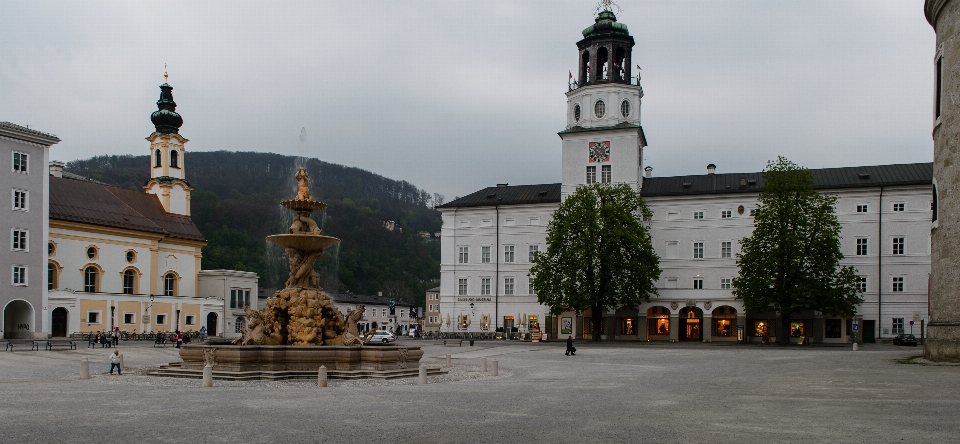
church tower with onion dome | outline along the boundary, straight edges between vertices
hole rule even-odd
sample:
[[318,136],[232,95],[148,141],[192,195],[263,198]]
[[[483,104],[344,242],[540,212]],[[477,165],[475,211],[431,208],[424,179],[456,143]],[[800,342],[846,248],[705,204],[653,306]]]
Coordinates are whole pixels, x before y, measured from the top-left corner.
[[640,109],[643,92],[639,82],[639,75],[634,75],[632,53],[635,42],[626,25],[618,22],[609,1],[604,1],[594,23],[582,31],[583,39],[576,43],[579,50],[577,75],[571,72],[567,100],[567,127],[558,134],[562,140],[562,197],[571,194],[578,186],[595,182],[627,183],[639,192],[641,183],[642,163],[642,150],[647,145],[640,121]]
[[161,93],[157,103],[158,109],[151,114],[151,120],[156,129],[147,139],[150,143],[151,178],[144,186],[146,192],[159,196],[164,209],[169,213],[190,216],[190,193],[192,189],[185,179],[185,145],[188,140],[179,135],[179,129],[183,123],[183,119],[176,111],[176,104],[173,99],[171,86],[166,81],[168,74],[164,73],[165,83],[160,85]]

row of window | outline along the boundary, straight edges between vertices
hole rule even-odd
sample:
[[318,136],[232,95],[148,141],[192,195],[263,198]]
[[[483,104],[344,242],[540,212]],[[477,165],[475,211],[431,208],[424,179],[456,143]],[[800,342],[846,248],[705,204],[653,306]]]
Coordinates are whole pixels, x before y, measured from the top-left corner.
[[[83,291],[90,293],[102,292],[101,285],[103,272],[98,265],[88,265],[82,269],[83,285]],[[139,282],[141,274],[135,267],[129,267],[121,272],[122,282],[121,292],[124,294],[139,294]],[[163,290],[162,294],[165,296],[176,296],[178,292],[179,277],[172,271],[163,275],[162,279],[163,283]],[[49,291],[59,287],[59,276],[61,268],[57,263],[49,260],[47,270],[47,286]]]
[[[479,219],[479,227],[493,227],[493,219]],[[468,219],[459,219],[458,227],[462,229],[465,228],[470,228],[472,222]],[[516,226],[517,220],[514,218],[505,218],[502,226],[507,227]],[[528,220],[528,226],[540,226],[540,217],[530,217]]]
[[[178,162],[179,154],[178,150],[175,149],[170,151],[170,167],[175,168],[179,168]],[[157,149],[154,156],[155,160],[155,167],[162,167],[162,157],[161,150]]]
[[[502,283],[503,295],[516,295],[516,279],[513,277],[504,277]],[[492,295],[492,279],[488,277],[480,277],[480,295]],[[462,296],[468,295],[468,278],[458,278],[457,295]],[[527,288],[527,294],[532,295],[536,294],[532,281],[528,279]]]
[[439,311],[439,304],[429,304],[428,307],[428,311],[431,312],[435,312]]
[[[503,245],[503,263],[516,263],[516,245]],[[458,254],[457,263],[464,264],[470,263],[470,247],[461,245],[458,249]],[[480,263],[491,263],[491,246],[481,246],[480,259]],[[528,245],[528,262],[532,263],[539,252],[539,245]]]
[[[896,212],[905,212],[905,203],[891,203],[891,211]],[[720,212],[720,218],[724,219],[733,218],[733,210],[729,209],[722,209]],[[692,218],[695,220],[703,220],[705,217],[705,211],[701,210],[697,210],[692,213]],[[856,207],[856,213],[864,213],[868,212],[869,204],[858,204]],[[672,220],[678,219],[680,214],[679,212],[669,212],[667,219]],[[749,216],[754,217],[756,213],[756,209],[749,209]],[[743,213],[742,205],[738,210],[739,215]],[[589,181],[589,169],[588,171],[588,183],[593,183]],[[595,169],[594,171],[594,181],[595,179]]]
[[[905,255],[905,237],[891,237],[891,255]],[[855,252],[856,256],[867,256],[869,253],[869,238],[856,238],[856,248]],[[704,259],[704,242],[697,241],[692,243],[692,259]],[[720,258],[732,258],[732,241],[720,241]],[[668,241],[666,258],[671,259],[678,259],[677,250],[680,243],[676,241]]]
[[[896,255],[905,255],[905,237],[893,237],[891,240],[891,254]],[[869,255],[869,238],[856,238],[856,256],[865,256]]]
[[430,316],[429,318],[428,316],[427,322],[431,324],[436,324],[440,323],[440,317],[438,316]]
[[[905,203],[901,202],[896,202],[891,204],[891,211],[896,212],[905,212]],[[869,204],[857,204],[856,207],[856,213],[865,213],[869,212]]]
[[[891,292],[904,292],[904,276],[896,276],[891,278]],[[857,278],[857,290],[863,293],[868,292],[867,281],[867,277],[861,276]],[[732,289],[732,278],[719,278],[719,289]],[[692,278],[692,284],[691,288],[696,289],[704,289],[704,281],[701,277]],[[678,288],[678,278],[666,278],[666,288]]]
[[233,288],[235,289],[231,289],[230,300],[230,308],[237,308],[241,309],[250,306],[250,296],[251,290],[247,289]]
[[[596,166],[586,166],[586,184],[592,184],[597,182],[597,175]],[[601,183],[611,183],[612,179],[612,173],[610,165],[601,165]]]
[[[606,106],[604,100],[597,100],[594,105],[594,115],[599,119],[604,117],[606,110]],[[628,100],[624,99],[621,103],[620,108],[621,114],[623,118],[628,118],[631,110],[630,103]],[[580,104],[574,104],[574,118],[575,122],[579,122],[581,118],[581,108]],[[606,64],[603,68],[604,72],[603,78],[606,79]]]
[[[87,311],[87,324],[99,324],[103,322],[102,311]],[[123,313],[122,324],[127,325],[136,325],[136,313]],[[157,314],[155,317],[155,325],[166,325],[167,321],[167,314]],[[196,317],[193,315],[184,315],[184,325],[191,326],[196,324]]]

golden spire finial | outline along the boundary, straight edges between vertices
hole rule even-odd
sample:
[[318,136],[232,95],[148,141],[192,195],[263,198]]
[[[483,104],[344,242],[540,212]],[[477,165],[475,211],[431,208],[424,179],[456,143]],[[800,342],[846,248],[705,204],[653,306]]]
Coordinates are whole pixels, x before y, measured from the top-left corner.
[[165,83],[167,83],[168,78],[167,65],[165,62],[164,69],[164,75]]

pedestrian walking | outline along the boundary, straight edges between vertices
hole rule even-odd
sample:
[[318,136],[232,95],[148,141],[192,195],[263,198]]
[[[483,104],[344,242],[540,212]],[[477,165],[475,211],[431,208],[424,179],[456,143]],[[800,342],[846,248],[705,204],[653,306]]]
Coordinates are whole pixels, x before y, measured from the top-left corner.
[[118,345],[119,341],[120,334],[120,330],[118,326],[115,326],[113,331],[112,334],[112,342],[114,346]]
[[177,329],[175,338],[176,340],[176,348],[181,348],[183,341],[183,334],[178,330]]
[[110,361],[111,363],[110,372],[111,376],[115,367],[119,375],[122,375],[122,371],[120,363],[121,363],[121,358],[119,350],[115,349],[113,354],[110,355]]
[[202,326],[199,331],[199,338],[200,342],[204,341],[204,338],[206,334],[206,330],[207,331],[205,326]]
[[573,335],[569,336],[566,342],[566,351],[565,355],[570,356],[574,356],[575,354],[576,349],[573,345]]

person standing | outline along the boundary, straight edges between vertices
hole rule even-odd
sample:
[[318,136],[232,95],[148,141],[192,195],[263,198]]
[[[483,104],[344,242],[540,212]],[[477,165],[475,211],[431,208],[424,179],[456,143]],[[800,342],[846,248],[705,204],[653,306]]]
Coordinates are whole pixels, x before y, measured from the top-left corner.
[[115,349],[113,354],[110,355],[110,361],[111,365],[110,372],[111,376],[115,367],[117,369],[118,375],[122,375],[122,371],[120,363],[121,363],[121,357],[119,351]]
[[119,342],[120,332],[119,326],[115,326],[113,331],[112,334],[112,342],[114,346],[118,345]]
[[564,355],[570,356],[575,355],[575,351],[576,351],[575,347],[573,345],[573,335],[569,336],[566,342],[566,354]]
[[200,330],[199,331],[199,338],[200,342],[203,342],[207,331],[205,326],[201,326]]
[[182,331],[177,330],[176,333],[175,337],[176,341],[176,348],[181,348],[183,340],[183,336],[181,332]]

